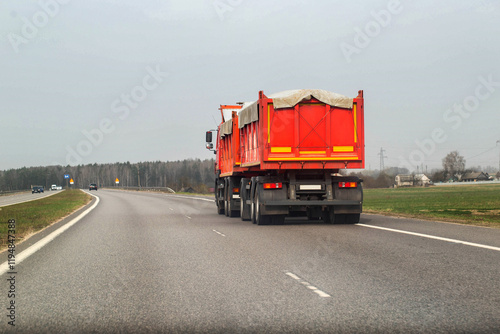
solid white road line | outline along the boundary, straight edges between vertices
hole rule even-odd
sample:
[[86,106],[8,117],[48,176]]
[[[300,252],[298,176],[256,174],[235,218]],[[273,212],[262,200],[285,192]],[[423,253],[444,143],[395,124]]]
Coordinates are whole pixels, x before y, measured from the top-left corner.
[[[15,261],[15,266],[19,265],[21,262],[36,252],[56,238],[58,236],[75,224],[95,208],[98,204],[100,200],[97,196],[90,194],[92,196],[96,198],[96,202],[92,206],[86,210],[69,222],[37,242],[17,255],[16,254]],[[0,276],[10,271],[8,264],[8,260],[0,265]]]
[[394,229],[383,227],[358,223],[356,226],[360,226],[370,228],[383,230],[393,232],[410,235],[433,239],[453,243],[466,245],[496,251],[500,251],[500,247],[491,246],[459,240],[447,238],[440,237],[431,235],[412,232],[402,230]]
[[201,197],[195,197],[175,195],[166,195],[167,197],[178,198],[183,198],[199,200],[211,202],[215,202],[214,199],[210,199]]
[[286,272],[285,274],[297,281],[301,284],[305,286],[309,289],[317,294],[321,297],[326,298],[331,297],[330,295],[314,286],[307,282],[303,280],[298,276],[290,272]]

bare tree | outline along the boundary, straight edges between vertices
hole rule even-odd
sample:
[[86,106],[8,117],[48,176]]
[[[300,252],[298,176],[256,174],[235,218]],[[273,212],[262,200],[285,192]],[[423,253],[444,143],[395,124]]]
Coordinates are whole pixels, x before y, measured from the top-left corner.
[[442,161],[445,174],[448,178],[451,177],[456,177],[460,181],[465,171],[465,164],[466,162],[464,157],[460,155],[458,151],[451,151]]

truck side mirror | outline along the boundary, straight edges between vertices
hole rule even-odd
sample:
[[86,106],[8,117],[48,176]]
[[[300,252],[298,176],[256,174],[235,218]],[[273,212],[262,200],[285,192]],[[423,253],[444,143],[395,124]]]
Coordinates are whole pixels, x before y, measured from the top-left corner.
[[206,141],[207,143],[211,143],[212,141],[212,133],[211,131],[207,131],[206,134]]

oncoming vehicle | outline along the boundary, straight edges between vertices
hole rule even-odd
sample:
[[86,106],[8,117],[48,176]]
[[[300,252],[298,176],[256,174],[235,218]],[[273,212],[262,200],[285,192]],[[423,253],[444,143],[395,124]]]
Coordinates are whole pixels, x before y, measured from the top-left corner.
[[32,189],[32,194],[35,193],[43,193],[44,191],[44,190],[43,186],[33,186]]
[[93,183],[89,185],[89,191],[94,190],[96,190],[97,192],[98,189],[96,184],[94,183]]

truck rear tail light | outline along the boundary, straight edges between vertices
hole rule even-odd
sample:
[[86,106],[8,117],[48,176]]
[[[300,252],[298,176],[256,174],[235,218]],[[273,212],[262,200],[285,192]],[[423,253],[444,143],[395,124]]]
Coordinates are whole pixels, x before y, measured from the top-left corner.
[[357,182],[339,182],[339,188],[356,188],[357,186]]
[[264,183],[263,186],[264,189],[282,189],[282,183]]
[[240,188],[233,188],[233,193],[239,193],[240,192]]

